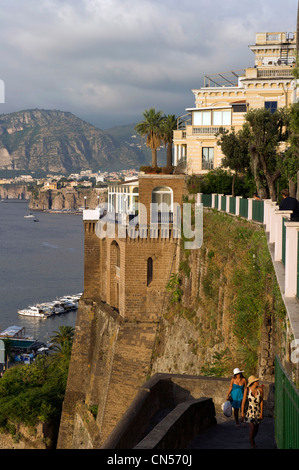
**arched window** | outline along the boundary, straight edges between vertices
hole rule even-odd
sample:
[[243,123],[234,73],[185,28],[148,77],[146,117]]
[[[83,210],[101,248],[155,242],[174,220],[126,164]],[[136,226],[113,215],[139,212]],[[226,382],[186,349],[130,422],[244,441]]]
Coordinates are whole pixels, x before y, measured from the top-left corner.
[[173,206],[173,193],[172,189],[164,186],[160,186],[153,189],[152,194],[152,212],[151,219],[153,223],[161,222],[166,223],[171,222],[172,218]]
[[115,241],[113,241],[111,245],[111,261],[113,265],[119,268],[120,268],[120,248],[117,242]]
[[163,204],[167,204],[169,208],[169,212],[170,211],[172,210],[173,198],[173,193],[171,189],[171,188],[161,186],[154,188],[152,192],[152,203],[156,203],[159,205]]
[[153,261],[151,257],[147,259],[147,286],[152,282],[153,276]]

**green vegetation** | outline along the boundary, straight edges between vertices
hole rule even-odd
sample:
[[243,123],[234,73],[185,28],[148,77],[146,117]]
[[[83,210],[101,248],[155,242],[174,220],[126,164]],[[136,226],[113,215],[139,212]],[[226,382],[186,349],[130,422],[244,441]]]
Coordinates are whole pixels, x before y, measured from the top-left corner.
[[[283,331],[285,318],[285,309],[277,282],[264,231],[261,226],[237,217],[232,217],[214,210],[205,210],[203,222],[203,244],[200,250],[185,250],[182,245],[182,254],[178,273],[172,276],[166,288],[171,293],[169,305],[163,316],[167,322],[174,325],[178,317],[183,318],[189,323],[192,331],[197,333],[197,344],[191,349],[196,352],[197,360],[201,366],[201,373],[205,375],[228,376],[236,363],[242,365],[247,375],[257,372],[262,326],[269,323],[273,325],[273,331]],[[277,348],[282,347],[283,337],[277,340]],[[198,286],[192,294],[191,286]]]
[[181,287],[181,280],[179,274],[172,273],[169,281],[166,286],[166,291],[171,292],[170,301],[173,304],[178,302],[181,300],[182,292],[183,294]]
[[7,370],[0,382],[0,428],[1,432],[8,432],[15,434],[20,424],[33,428],[39,423],[45,423],[52,424],[58,428],[66,385],[74,328],[70,327],[59,327],[59,329],[51,339],[54,345],[54,352],[48,356],[44,355],[39,355],[31,365],[22,365],[14,366]]
[[252,197],[252,193],[256,191],[254,180],[251,173],[249,172],[244,175],[235,175],[230,171],[220,168],[214,170],[210,170],[206,175],[199,176],[193,175],[187,178],[187,189],[190,194],[196,194],[200,192],[206,194],[212,194],[212,193],[228,195],[232,195],[232,187],[234,187],[234,192],[236,196],[241,196],[245,198]]
[[[278,323],[284,318],[285,310],[277,283],[263,228],[240,219],[233,218],[215,211],[206,211],[204,217],[204,235],[203,256],[205,256],[205,272],[200,279],[201,288],[198,300],[199,304],[205,311],[206,317],[210,326],[217,324],[220,306],[222,318],[225,314],[229,320],[234,340],[234,347],[240,362],[250,372],[254,372],[257,366],[258,352],[261,330],[264,319],[272,317]],[[210,339],[210,343],[216,340],[217,334]],[[214,256],[206,256],[212,252]]]
[[[222,167],[231,169],[236,178],[238,174],[242,174],[253,177],[256,191],[262,199],[270,198],[275,201],[278,196],[278,188],[289,186],[295,197],[295,187],[298,176],[299,161],[298,144],[299,114],[299,106],[297,102],[286,108],[281,108],[273,113],[264,108],[249,110],[245,116],[245,122],[241,130],[237,132],[232,128],[231,132],[221,129],[218,135],[218,142],[225,157],[222,162]],[[234,179],[233,177],[232,193],[234,196]]]

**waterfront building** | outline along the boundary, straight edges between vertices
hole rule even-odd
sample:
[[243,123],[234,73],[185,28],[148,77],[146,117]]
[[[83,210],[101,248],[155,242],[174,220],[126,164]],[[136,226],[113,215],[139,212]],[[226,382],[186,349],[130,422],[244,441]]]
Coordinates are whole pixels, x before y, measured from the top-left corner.
[[234,128],[236,132],[243,127],[245,113],[250,109],[265,108],[273,112],[279,108],[286,107],[297,101],[298,95],[297,84],[292,72],[296,64],[296,33],[273,32],[268,33],[257,33],[255,44],[249,46],[255,57],[253,66],[240,70],[215,75],[205,76],[204,87],[192,90],[195,100],[195,107],[186,109],[186,114],[178,119],[178,128],[174,133],[173,143],[174,147],[173,164],[188,174],[203,174],[220,166],[223,157],[216,135],[221,127],[228,130]]

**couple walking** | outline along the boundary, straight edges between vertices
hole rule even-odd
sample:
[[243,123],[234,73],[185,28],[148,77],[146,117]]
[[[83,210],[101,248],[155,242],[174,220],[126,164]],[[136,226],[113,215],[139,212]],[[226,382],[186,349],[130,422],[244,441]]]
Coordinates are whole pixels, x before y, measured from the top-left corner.
[[231,380],[229,389],[227,395],[227,401],[229,398],[234,409],[234,414],[236,425],[239,425],[239,411],[241,408],[241,416],[242,422],[246,422],[249,423],[249,438],[251,447],[254,448],[255,444],[254,439],[258,431],[260,422],[263,418],[263,390],[259,383],[259,379],[252,375],[248,379],[248,383],[247,383],[242,371],[237,367],[233,372],[233,376]]

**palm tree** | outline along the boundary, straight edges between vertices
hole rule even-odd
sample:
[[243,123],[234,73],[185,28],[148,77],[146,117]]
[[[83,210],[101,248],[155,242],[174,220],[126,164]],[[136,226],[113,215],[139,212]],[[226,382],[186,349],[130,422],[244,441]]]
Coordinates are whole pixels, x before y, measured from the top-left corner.
[[57,345],[61,345],[65,342],[69,342],[72,343],[73,338],[75,329],[71,326],[59,326],[59,331],[54,331],[55,335],[50,338],[56,346]]
[[53,354],[52,352],[52,357],[59,360],[66,360],[68,361],[70,359],[72,350],[72,342],[68,340],[65,340],[61,343],[57,343],[55,347]]
[[144,120],[139,123],[135,126],[135,130],[142,136],[147,136],[146,145],[151,148],[152,152],[152,167],[157,167],[157,149],[161,143],[161,126],[163,119],[163,115],[161,110],[156,112],[155,108],[151,108],[143,112]]
[[166,148],[167,145],[167,161],[166,165],[168,168],[172,166],[172,150],[173,136],[173,132],[177,127],[177,119],[175,115],[166,115],[168,116],[164,116],[164,117],[161,128],[162,132],[162,140]]

